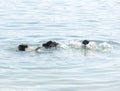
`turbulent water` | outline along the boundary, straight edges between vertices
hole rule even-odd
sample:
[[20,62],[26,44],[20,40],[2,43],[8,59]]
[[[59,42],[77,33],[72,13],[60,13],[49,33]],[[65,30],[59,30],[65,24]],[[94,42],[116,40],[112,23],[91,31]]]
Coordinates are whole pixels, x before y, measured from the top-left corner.
[[[0,5],[0,47],[1,49],[0,54],[0,91],[119,91],[120,87],[120,26],[120,12],[119,14],[120,6],[120,0],[0,0],[1,4]],[[97,43],[97,44],[105,42],[109,43],[113,48],[109,51],[93,51],[94,55],[90,56],[85,56],[82,50],[78,48],[66,48],[55,50],[45,50],[38,52],[18,52],[17,47],[19,44],[24,43],[35,47],[40,46],[47,41],[51,40],[68,45],[69,42],[74,41],[81,41],[85,39],[88,39]]]

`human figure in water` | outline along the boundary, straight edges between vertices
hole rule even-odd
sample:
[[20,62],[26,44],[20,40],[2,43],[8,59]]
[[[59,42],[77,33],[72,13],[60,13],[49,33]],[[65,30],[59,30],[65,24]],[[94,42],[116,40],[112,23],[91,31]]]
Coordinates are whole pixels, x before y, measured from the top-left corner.
[[34,48],[29,47],[27,44],[21,44],[18,46],[18,50],[21,51],[37,51],[42,48],[48,49],[55,48],[60,44],[58,43],[53,41],[49,41],[47,42],[43,44],[42,43],[42,47],[38,47]]

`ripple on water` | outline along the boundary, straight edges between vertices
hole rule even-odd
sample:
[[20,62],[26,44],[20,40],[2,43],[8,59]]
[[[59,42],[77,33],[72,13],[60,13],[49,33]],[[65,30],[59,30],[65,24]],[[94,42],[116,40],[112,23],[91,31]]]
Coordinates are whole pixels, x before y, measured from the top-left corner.
[[[20,0],[1,0],[0,9],[1,22],[0,23],[0,49],[1,47],[0,56],[0,91],[118,91],[120,88],[120,56],[119,58],[120,52],[119,30],[120,28],[119,23],[119,19],[120,13],[118,12],[120,7],[119,2],[120,1],[110,0],[65,0]],[[74,41],[80,42],[86,39],[96,42],[98,44],[105,42],[109,43],[113,48],[112,50],[108,51],[94,51],[94,56],[84,56],[83,50],[79,48],[76,48],[68,46],[66,48],[54,50],[43,50],[39,52],[21,52],[17,51],[17,46],[22,43],[25,43],[35,47],[40,46],[47,41],[52,40],[68,45],[69,45],[69,42]]]

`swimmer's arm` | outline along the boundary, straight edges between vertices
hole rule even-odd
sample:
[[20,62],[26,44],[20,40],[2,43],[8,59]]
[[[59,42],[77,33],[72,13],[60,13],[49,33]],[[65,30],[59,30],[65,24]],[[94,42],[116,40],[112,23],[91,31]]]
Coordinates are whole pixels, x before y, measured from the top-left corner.
[[34,50],[37,51],[43,47],[38,47]]

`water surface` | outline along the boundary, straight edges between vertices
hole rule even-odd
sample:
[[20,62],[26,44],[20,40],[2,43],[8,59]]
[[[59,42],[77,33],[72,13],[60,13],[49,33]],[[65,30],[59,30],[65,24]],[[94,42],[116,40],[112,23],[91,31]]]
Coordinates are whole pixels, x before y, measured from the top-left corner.
[[[120,43],[120,12],[119,14],[120,6],[120,0],[1,0],[0,9],[0,49],[1,47],[0,56],[0,90],[3,91],[63,91],[118,91],[120,88]],[[45,42],[49,40],[53,40],[58,42],[67,44],[71,41],[81,41],[85,39],[89,39],[89,40],[97,42],[98,44],[102,42],[108,42],[113,46],[113,50],[109,52],[95,52],[95,56],[84,56],[80,49],[76,49],[68,48],[70,49],[53,50],[43,51],[38,53],[34,52],[20,52],[16,51],[17,46],[22,43],[28,44],[32,46],[41,46],[43,42]]]

